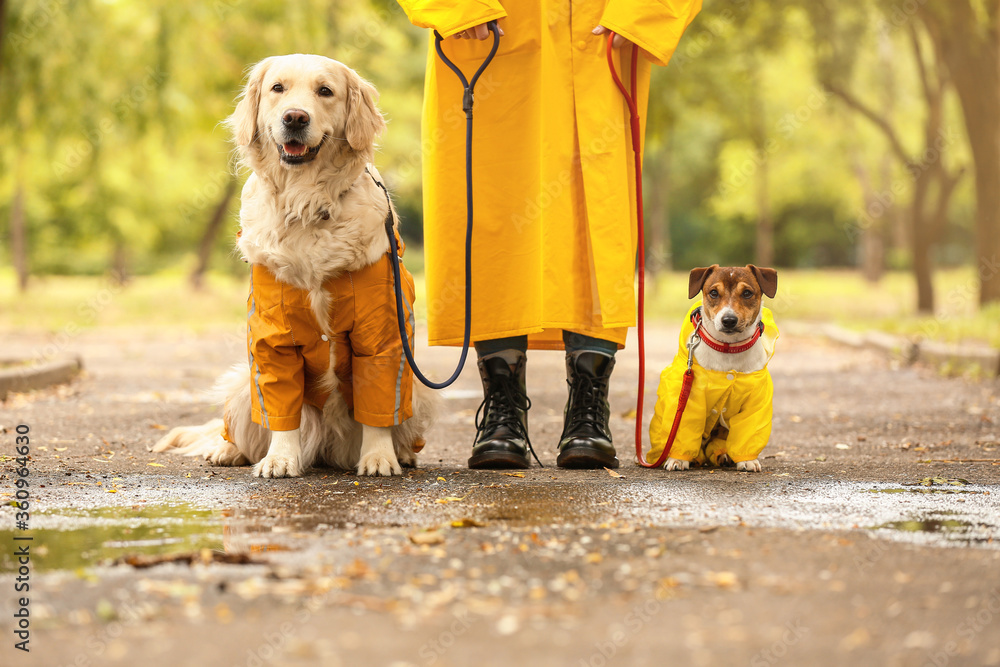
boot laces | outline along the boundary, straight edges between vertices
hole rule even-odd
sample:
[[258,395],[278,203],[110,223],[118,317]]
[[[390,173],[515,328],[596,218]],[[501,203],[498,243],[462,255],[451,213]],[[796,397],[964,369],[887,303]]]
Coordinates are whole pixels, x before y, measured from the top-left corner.
[[539,466],[543,467],[532,446],[526,428],[518,412],[530,410],[531,404],[530,397],[522,393],[513,377],[500,376],[491,379],[489,388],[476,413],[475,422],[477,433],[477,442],[487,429],[492,431],[502,426],[507,428],[525,441],[529,450]]
[[571,398],[566,422],[567,428],[576,427],[582,425],[590,425],[604,435],[608,435],[607,414],[603,399],[607,396],[609,377],[603,377],[593,378],[585,375],[579,375],[574,380],[566,380],[570,388]]

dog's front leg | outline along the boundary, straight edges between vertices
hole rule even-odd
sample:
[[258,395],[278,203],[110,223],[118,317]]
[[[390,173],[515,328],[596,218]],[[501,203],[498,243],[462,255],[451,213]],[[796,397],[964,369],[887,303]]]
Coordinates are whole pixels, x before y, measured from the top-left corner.
[[402,471],[396,456],[391,434],[391,429],[387,427],[375,427],[363,425],[363,439],[357,471],[359,475],[380,476],[400,475]]
[[257,477],[271,478],[288,477],[297,477],[302,475],[301,458],[300,429],[285,431],[272,431],[270,444],[266,456],[253,467],[252,474]]

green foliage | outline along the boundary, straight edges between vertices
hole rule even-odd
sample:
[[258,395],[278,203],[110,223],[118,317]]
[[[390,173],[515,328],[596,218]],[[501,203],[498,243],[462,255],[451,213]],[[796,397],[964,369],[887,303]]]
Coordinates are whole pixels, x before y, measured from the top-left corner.
[[[71,2],[20,0],[6,3],[6,24],[0,51],[0,234],[6,240],[14,192],[24,189],[31,267],[34,274],[104,274],[118,251],[133,273],[190,268],[195,248],[232,175],[230,145],[221,121],[231,112],[247,67],[267,55],[314,51],[344,61],[376,84],[390,125],[377,160],[395,195],[409,241],[421,239],[420,126],[423,75],[428,49],[427,32],[413,27],[392,0],[147,0],[78,0]],[[847,83],[875,105],[887,83],[879,54],[878,30],[893,5],[882,0],[780,0],[770,3],[724,0],[707,4],[683,40],[669,68],[655,68],[649,110],[646,162],[650,189],[663,187],[669,207],[674,267],[754,261],[759,202],[758,175],[766,168],[768,201],[774,223],[776,263],[783,266],[841,266],[854,264],[862,190],[854,171],[859,163],[874,172],[888,150],[884,138],[826,95],[819,81],[826,77]],[[920,89],[903,28],[888,31],[895,91],[894,119],[907,146],[920,146]],[[972,239],[973,193],[970,178],[958,190],[941,259],[956,264],[968,261]],[[238,201],[234,199],[213,256],[213,268],[241,276],[244,267],[231,253]],[[949,98],[946,126],[959,128],[947,159],[953,164],[969,162],[958,102]],[[898,168],[889,175],[908,187],[907,175]],[[889,254],[906,261],[908,250],[896,247]]]

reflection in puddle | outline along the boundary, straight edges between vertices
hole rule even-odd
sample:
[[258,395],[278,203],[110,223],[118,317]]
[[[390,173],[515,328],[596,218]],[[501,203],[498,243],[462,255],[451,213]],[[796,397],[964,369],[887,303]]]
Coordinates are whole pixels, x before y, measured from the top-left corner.
[[[871,527],[875,530],[891,530],[912,533],[921,533],[936,534],[942,539],[948,541],[971,542],[982,542],[990,540],[989,527],[985,525],[953,518],[941,518],[927,517],[916,519],[894,521]],[[954,512],[941,512],[940,514],[946,516]],[[984,534],[978,534],[984,532],[983,529],[987,529]]]
[[[212,510],[186,503],[121,506],[90,509],[55,509],[33,514],[30,548],[33,567],[38,571],[75,570],[113,561],[125,555],[169,555],[197,552],[206,549],[235,554],[259,555],[267,552],[288,551],[293,548],[271,531],[273,526],[261,524],[254,518],[228,510]],[[0,556],[0,573],[17,571],[17,564],[12,552],[4,551]],[[12,545],[15,531],[0,531],[0,540]]]
[[[32,563],[37,570],[74,570],[131,553],[148,554],[166,554],[222,548],[222,531],[219,512],[185,504],[143,505],[127,507],[118,506],[104,508],[47,510],[32,515],[33,524],[41,527],[31,531],[32,540],[30,544]],[[5,553],[0,558],[0,572],[14,571],[17,566],[12,555]],[[12,531],[0,531],[0,539],[11,541]]]

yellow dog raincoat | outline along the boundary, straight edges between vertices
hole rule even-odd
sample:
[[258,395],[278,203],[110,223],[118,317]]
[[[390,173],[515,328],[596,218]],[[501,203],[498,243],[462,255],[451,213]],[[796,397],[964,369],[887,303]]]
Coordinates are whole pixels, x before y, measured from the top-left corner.
[[[264,265],[251,266],[251,287],[248,302],[248,347],[251,375],[252,421],[277,432],[299,428],[303,403],[322,409],[331,391],[320,382],[331,363],[330,345],[334,346],[334,371],[339,382],[337,387],[358,423],[381,427],[397,425],[412,416],[412,372],[404,356],[396,316],[396,302],[388,253],[371,266],[329,279],[323,286],[330,297],[328,321],[321,327],[313,312],[308,291],[278,281]],[[408,336],[412,342],[414,287],[412,275],[402,266],[404,312]],[[227,426],[222,435],[232,442]]]
[[[767,367],[751,373],[713,371],[704,368],[695,361],[693,365],[694,378],[691,393],[670,452],[672,458],[684,461],[709,462],[717,466],[721,456],[727,453],[733,462],[756,460],[769,439],[771,431],[773,384]],[[688,312],[680,334],[679,349],[672,363],[661,373],[657,401],[649,432],[652,447],[645,457],[648,463],[655,463],[665,446],[675,415],[684,373],[687,367],[687,342],[694,330],[690,315],[702,304],[699,300]],[[775,342],[779,333],[770,310],[762,306],[762,322],[765,328],[759,342],[765,346],[768,362],[773,355]],[[730,429],[727,437],[712,436],[721,418]]]

